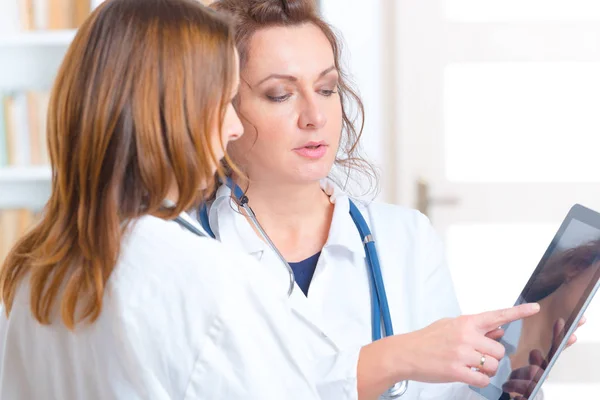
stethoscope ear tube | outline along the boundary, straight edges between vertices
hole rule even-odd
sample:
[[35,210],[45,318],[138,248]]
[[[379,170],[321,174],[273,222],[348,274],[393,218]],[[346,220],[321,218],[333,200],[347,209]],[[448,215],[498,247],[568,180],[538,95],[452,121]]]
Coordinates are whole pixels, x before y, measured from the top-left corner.
[[244,211],[255,228],[258,231],[262,238],[267,244],[275,253],[280,260],[285,266],[287,270],[289,278],[289,285],[287,294],[289,298],[292,295],[295,284],[295,278],[293,270],[287,261],[279,251],[270,238],[266,233],[258,221],[254,213],[247,203],[247,198],[245,195],[242,200],[238,204],[240,208],[244,210]]
[[180,216],[178,216],[173,220],[177,223],[189,231],[201,237],[206,237],[206,235],[199,229],[191,223],[187,221],[183,218]]
[[373,318],[373,341],[377,340],[381,338],[381,318],[383,321],[385,336],[389,336],[393,335],[393,328],[384,284],[375,243],[370,230],[364,218],[354,203],[350,199],[350,213],[363,241],[366,256],[371,287],[373,308],[372,315],[378,315],[377,319]]
[[[367,259],[372,303],[372,333],[373,341],[381,339],[381,324],[383,319],[385,336],[393,336],[393,327],[384,284],[375,243],[372,235],[367,223],[355,204],[350,199],[350,213],[361,236],[365,250],[365,255]],[[399,398],[406,393],[408,386],[408,381],[404,380],[395,384],[381,396],[385,399],[393,400]]]

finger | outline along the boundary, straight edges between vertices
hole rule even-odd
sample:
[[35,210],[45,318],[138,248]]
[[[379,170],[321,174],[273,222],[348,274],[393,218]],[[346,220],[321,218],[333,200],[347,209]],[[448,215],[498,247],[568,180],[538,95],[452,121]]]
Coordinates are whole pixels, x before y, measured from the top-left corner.
[[585,315],[583,316],[582,317],[578,323],[577,327],[579,328],[580,327],[584,325],[587,321],[587,319]]
[[473,370],[470,368],[465,367],[463,370],[462,368],[458,377],[458,381],[466,384],[480,388],[484,388],[490,384],[490,377],[484,373],[477,371]]
[[577,337],[574,333],[573,335],[571,335],[568,341],[566,346],[567,348],[571,346],[576,343],[577,339]]
[[563,318],[559,318],[555,323],[553,327],[553,335],[550,349],[547,358],[551,359],[556,352],[562,341],[564,337],[564,333],[563,331],[565,326],[565,322]]
[[536,349],[537,350],[532,350],[529,355],[529,364],[533,366],[543,367],[545,361],[543,355],[541,351]]
[[497,373],[499,363],[497,359],[489,355],[486,355],[476,351],[474,351],[469,364],[470,367],[475,368],[479,370],[479,372],[483,373],[489,376],[493,376]]
[[560,332],[564,329],[565,325],[565,321],[563,318],[559,318],[554,325],[554,333],[556,336],[560,334]]
[[529,375],[528,368],[529,367],[524,367],[512,371],[507,382],[513,380],[518,381],[523,380],[527,380],[527,376]]
[[505,347],[500,343],[496,341],[486,337],[481,337],[481,339],[474,343],[476,349],[480,354],[484,354],[492,357],[498,360],[502,359],[505,354]]
[[529,303],[506,309],[488,312],[473,316],[475,319],[476,326],[486,333],[510,322],[529,317],[539,312],[540,308],[539,304],[535,303]]
[[505,333],[503,329],[499,328],[496,329],[487,333],[485,336],[493,340],[497,340],[496,341],[500,339],[504,336]]
[[509,393],[516,393],[525,397],[528,398],[535,387],[535,383],[533,383],[529,380],[509,380],[502,386],[502,390]]
[[513,380],[517,381],[520,380],[534,382],[538,382],[542,375],[545,370],[540,367],[532,365],[526,366],[512,371],[510,375],[509,380]]

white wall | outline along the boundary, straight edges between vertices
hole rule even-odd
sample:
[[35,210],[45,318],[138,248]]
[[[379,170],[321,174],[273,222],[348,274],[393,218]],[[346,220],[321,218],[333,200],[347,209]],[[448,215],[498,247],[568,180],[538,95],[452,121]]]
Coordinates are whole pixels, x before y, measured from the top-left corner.
[[359,0],[321,0],[321,10],[324,18],[340,32],[343,37],[344,45],[343,49],[344,65],[353,82],[358,89],[365,107],[365,125],[362,142],[362,146],[369,160],[379,167],[381,174],[381,192],[378,198],[387,199],[390,192],[390,173],[393,169],[390,164],[393,160],[386,138],[393,130],[393,117],[388,110],[389,103],[385,89],[394,85],[384,76],[390,76],[389,72],[388,55],[387,49],[390,36],[385,34],[387,28],[385,16],[388,0],[369,1]]

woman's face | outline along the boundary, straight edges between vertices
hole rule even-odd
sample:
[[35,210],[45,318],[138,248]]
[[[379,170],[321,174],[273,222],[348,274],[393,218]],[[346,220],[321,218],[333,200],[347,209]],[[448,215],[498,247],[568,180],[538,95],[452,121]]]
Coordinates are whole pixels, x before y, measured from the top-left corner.
[[295,184],[317,181],[327,176],[335,160],[342,128],[342,111],[338,88],[338,73],[335,67],[332,47],[323,32],[312,23],[291,27],[271,27],[260,30],[254,34],[249,44],[248,60],[241,72],[238,109],[246,135],[229,147],[232,160],[254,181],[284,184]]

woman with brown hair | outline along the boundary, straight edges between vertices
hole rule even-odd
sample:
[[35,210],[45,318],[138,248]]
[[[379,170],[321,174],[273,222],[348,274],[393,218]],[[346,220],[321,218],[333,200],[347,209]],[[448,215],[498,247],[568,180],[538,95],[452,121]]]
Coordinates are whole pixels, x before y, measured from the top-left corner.
[[[470,316],[461,316],[448,268],[445,264],[442,245],[426,217],[413,210],[381,203],[366,204],[351,198],[339,183],[360,174],[375,184],[375,174],[358,152],[363,125],[354,123],[350,110],[354,108],[362,116],[363,108],[359,96],[351,88],[341,65],[341,44],[333,30],[318,14],[313,0],[217,0],[211,7],[231,17],[235,23],[235,37],[241,63],[241,86],[234,103],[244,126],[245,136],[228,148],[232,158],[244,174],[229,173],[237,187],[220,186],[211,202],[199,214],[202,224],[224,243],[256,257],[275,278],[279,288],[291,288],[290,304],[300,317],[297,329],[310,344],[309,354],[315,361],[318,390],[325,397],[372,399],[381,396],[406,399],[460,399],[479,398],[465,385],[440,385],[434,383],[461,382],[485,387],[504,355],[504,347],[495,340],[503,333],[496,328],[509,321],[534,314],[537,307],[522,307]],[[381,281],[373,284],[378,257],[387,295],[379,289]],[[328,364],[319,361],[327,354],[338,356]],[[389,305],[389,319],[384,318],[386,300]]]
[[48,115],[48,139],[52,169],[52,192],[40,223],[14,246],[0,272],[2,311],[0,321],[0,399],[201,399],[248,398],[259,399],[318,398],[304,367],[304,355],[287,344],[294,340],[284,291],[272,290],[256,261],[231,252],[210,238],[203,238],[201,228],[184,212],[198,204],[213,186],[215,171],[224,174],[219,165],[227,143],[240,137],[243,129],[230,103],[238,87],[238,61],[230,28],[226,21],[194,0],[107,0],[96,9],[79,30],[66,55],[53,88]]

